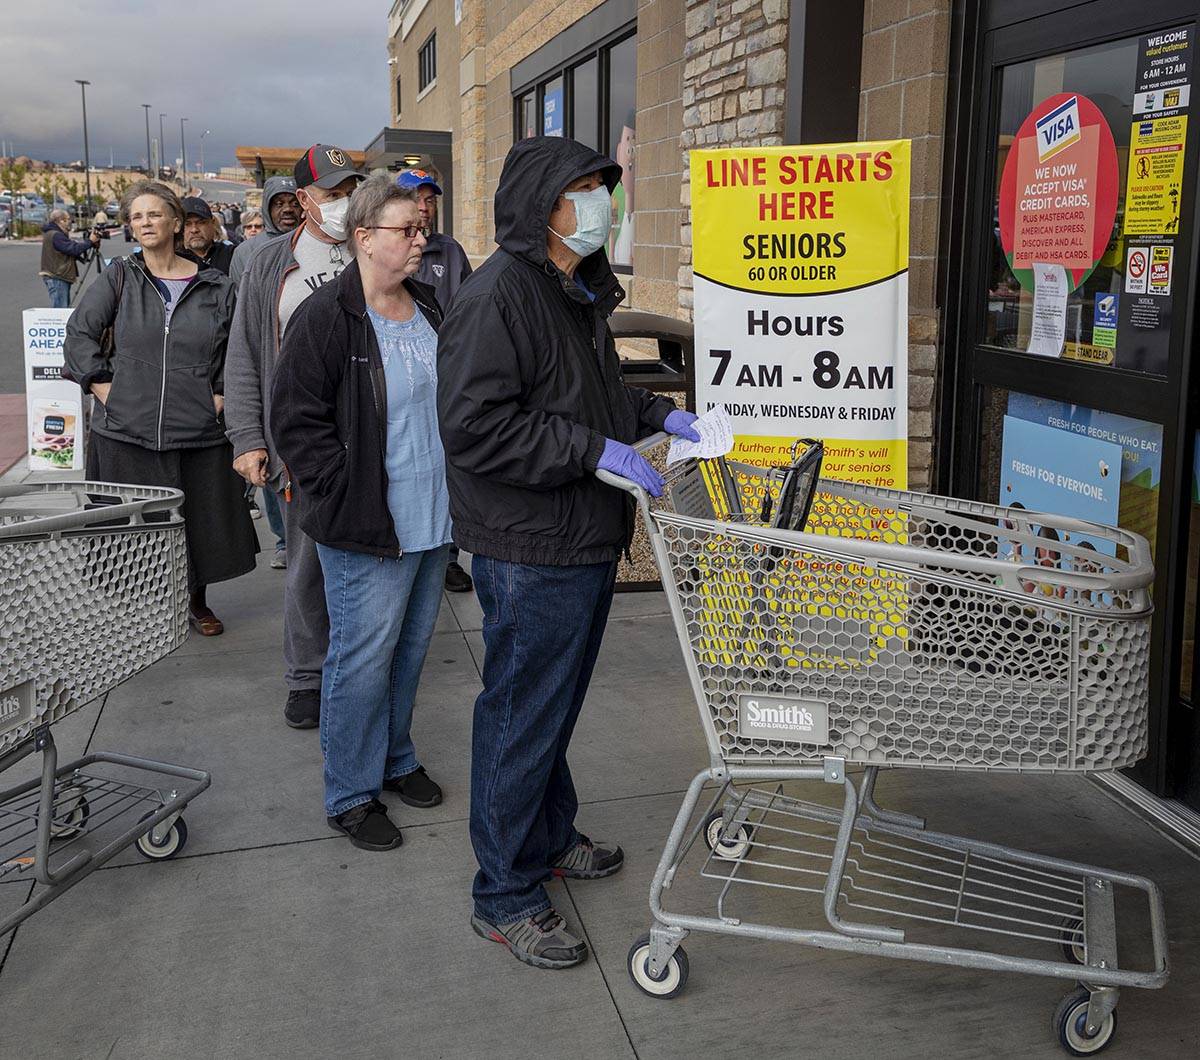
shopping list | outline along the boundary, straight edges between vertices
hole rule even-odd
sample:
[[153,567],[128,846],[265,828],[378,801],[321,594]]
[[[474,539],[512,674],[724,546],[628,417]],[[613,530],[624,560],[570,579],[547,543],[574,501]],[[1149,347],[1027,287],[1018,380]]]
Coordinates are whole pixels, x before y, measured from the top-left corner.
[[668,453],[667,462],[668,466],[689,457],[708,458],[723,456],[731,450],[733,445],[733,434],[732,423],[723,405],[718,404],[708,412],[697,418],[691,426],[700,436],[700,441],[696,442],[677,437],[672,440]]

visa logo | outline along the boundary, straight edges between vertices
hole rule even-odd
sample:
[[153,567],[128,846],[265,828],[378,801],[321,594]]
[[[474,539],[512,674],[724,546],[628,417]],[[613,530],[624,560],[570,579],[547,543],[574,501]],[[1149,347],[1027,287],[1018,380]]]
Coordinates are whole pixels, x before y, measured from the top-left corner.
[[1036,121],[1036,131],[1039,162],[1043,162],[1061,152],[1081,139],[1081,126],[1078,108],[1078,96],[1073,96]]

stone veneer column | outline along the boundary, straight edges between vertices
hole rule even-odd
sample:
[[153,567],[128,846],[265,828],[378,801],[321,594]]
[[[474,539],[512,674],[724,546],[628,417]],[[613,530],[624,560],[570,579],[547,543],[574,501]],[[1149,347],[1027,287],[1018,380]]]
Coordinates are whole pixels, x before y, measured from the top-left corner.
[[788,0],[686,0],[684,63],[682,87],[683,129],[679,142],[684,158],[680,203],[683,208],[678,276],[680,314],[690,320],[693,302],[689,176],[686,159],[689,149],[710,146],[780,146],[784,127],[784,90],[787,68]]
[[462,20],[459,26],[460,52],[461,59],[459,75],[460,117],[453,134],[453,156],[456,169],[455,194],[456,237],[476,263],[490,252],[487,222],[491,207],[486,196],[486,91],[485,68],[486,23],[483,0],[462,0]]
[[939,316],[935,286],[937,258],[950,15],[950,0],[868,0],[865,14],[860,105],[860,135],[865,139],[912,138],[912,167],[909,294],[909,479],[912,489],[927,490],[932,482],[933,409],[936,403],[936,375]]

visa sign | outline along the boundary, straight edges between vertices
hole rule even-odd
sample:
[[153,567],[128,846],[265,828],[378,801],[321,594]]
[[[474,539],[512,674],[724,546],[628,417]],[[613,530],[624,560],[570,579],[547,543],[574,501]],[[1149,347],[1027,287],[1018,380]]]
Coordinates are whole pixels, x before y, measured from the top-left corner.
[[1081,130],[1077,96],[1073,96],[1036,121],[1036,131],[1039,162],[1044,162],[1080,140]]

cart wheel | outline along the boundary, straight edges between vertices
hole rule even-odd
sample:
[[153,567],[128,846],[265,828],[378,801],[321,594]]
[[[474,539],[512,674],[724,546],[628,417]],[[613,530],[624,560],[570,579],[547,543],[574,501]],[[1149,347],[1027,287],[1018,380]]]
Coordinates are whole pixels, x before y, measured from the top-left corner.
[[648,968],[650,945],[650,936],[646,933],[634,943],[628,955],[628,971],[635,985],[648,996],[660,999],[674,998],[683,990],[688,978],[689,970],[688,958],[682,946],[677,948],[658,979],[651,978]]
[[90,814],[90,806],[81,787],[68,787],[61,792],[56,803],[55,812],[50,829],[51,839],[66,839],[73,838],[83,833]]
[[1109,1014],[1094,1036],[1089,1036],[1086,1028],[1089,999],[1088,989],[1080,987],[1065,997],[1056,1010],[1052,1024],[1061,1046],[1072,1056],[1089,1056],[1099,1053],[1110,1045],[1115,1035],[1117,1014],[1115,1010]]
[[1063,917],[1059,923],[1063,933],[1061,948],[1067,962],[1083,965],[1087,964],[1085,944],[1077,940],[1083,932],[1083,921],[1080,915],[1071,913]]
[[717,857],[728,860],[740,860],[748,853],[751,844],[752,830],[747,824],[741,824],[733,834],[721,838],[723,819],[722,811],[714,811],[705,819],[704,836],[705,842],[711,852]]
[[[188,834],[185,821],[179,817],[174,823],[159,845],[155,843],[150,830],[136,840],[137,851],[144,857],[150,860],[164,860],[174,857],[185,846]],[[142,821],[150,819],[155,811],[143,816]]]

